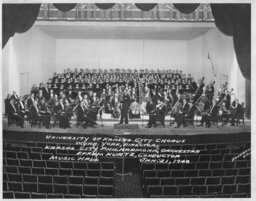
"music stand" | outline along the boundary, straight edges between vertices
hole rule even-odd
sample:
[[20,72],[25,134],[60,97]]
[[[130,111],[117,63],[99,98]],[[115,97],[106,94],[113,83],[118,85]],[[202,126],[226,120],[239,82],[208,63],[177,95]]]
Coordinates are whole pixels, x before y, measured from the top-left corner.
[[123,151],[122,164],[122,172],[120,173],[116,173],[116,175],[118,175],[122,177],[122,181],[124,181],[124,177],[128,175],[130,176],[133,174],[130,172],[124,173],[124,165],[125,161],[124,150],[124,146],[125,138],[121,137],[118,137],[116,136],[114,137],[121,138],[123,143],[122,149],[123,147]]

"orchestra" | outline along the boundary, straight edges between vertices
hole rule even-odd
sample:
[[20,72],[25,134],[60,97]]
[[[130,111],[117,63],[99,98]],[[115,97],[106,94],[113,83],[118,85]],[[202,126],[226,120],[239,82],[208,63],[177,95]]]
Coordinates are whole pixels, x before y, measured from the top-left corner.
[[[97,125],[96,123],[98,115],[102,116],[103,113],[110,114],[113,119],[120,119],[120,124],[124,123],[128,124],[128,118],[141,118],[141,113],[146,113],[149,115],[148,128],[156,126],[158,121],[165,127],[165,116],[169,115],[174,121],[169,124],[176,123],[175,129],[182,125],[187,126],[186,118],[192,107],[196,109],[196,114],[202,117],[200,125],[205,125],[210,128],[210,118],[217,115],[223,119],[223,124],[227,124],[230,120],[233,126],[235,116],[241,113],[241,109],[237,99],[233,104],[230,104],[233,89],[228,90],[228,83],[222,84],[217,94],[215,95],[214,90],[215,80],[206,85],[204,76],[196,83],[190,74],[186,75],[182,71],[168,70],[161,72],[149,71],[149,70],[139,73],[137,70],[133,72],[129,69],[120,73],[114,73],[114,71],[109,71],[93,72],[88,69],[72,70],[68,68],[61,74],[54,73],[53,77],[45,84],[41,82],[38,88],[34,83],[30,95],[25,98],[19,98],[15,91],[5,101],[6,105],[15,106],[15,110],[6,106],[6,112],[11,114],[9,115],[17,114],[16,118],[22,126],[25,117],[41,119],[46,127],[50,127],[50,118],[54,118],[60,127],[65,128],[70,127],[70,120],[74,115],[83,123],[84,127],[93,127]],[[13,99],[13,105],[9,101]],[[215,99],[217,95],[217,103]]]

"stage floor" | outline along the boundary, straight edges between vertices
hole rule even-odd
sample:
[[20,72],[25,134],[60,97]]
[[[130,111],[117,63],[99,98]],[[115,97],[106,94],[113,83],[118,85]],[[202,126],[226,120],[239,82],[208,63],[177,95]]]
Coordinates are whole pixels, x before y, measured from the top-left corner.
[[98,126],[94,128],[83,128],[82,126],[76,127],[76,121],[71,121],[71,128],[63,129],[58,127],[58,126],[47,129],[43,127],[39,128],[38,126],[33,126],[32,129],[28,122],[25,122],[24,128],[21,128],[15,125],[14,124],[8,127],[7,121],[4,117],[3,122],[3,130],[9,131],[28,132],[38,132],[53,133],[84,134],[95,134],[118,135],[123,135],[121,134],[128,135],[191,135],[206,134],[204,135],[211,134],[225,134],[246,133],[251,132],[251,124],[250,120],[245,120],[245,126],[241,124],[237,126],[231,126],[227,125],[221,126],[221,123],[219,123],[219,127],[214,126],[214,125],[209,128],[202,127],[198,127],[199,122],[195,122],[195,127],[190,126],[183,128],[182,126],[179,128],[174,128],[174,125],[169,125],[169,122],[166,122],[166,126],[164,127],[158,124],[156,128],[152,127],[153,128],[145,128],[147,122],[137,121],[132,121],[129,123],[130,125],[134,124],[136,126],[131,126],[130,128],[114,129],[114,125],[118,123],[118,121],[104,121],[102,127],[100,122],[97,122]]

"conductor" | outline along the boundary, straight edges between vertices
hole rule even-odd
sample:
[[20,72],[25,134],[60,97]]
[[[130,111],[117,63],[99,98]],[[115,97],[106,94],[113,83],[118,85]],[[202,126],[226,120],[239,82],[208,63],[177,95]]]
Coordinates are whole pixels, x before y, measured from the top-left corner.
[[118,124],[123,124],[123,120],[125,117],[125,124],[128,124],[128,112],[130,104],[130,96],[127,91],[125,88],[123,96],[123,100],[119,102],[121,102],[121,116],[120,123]]

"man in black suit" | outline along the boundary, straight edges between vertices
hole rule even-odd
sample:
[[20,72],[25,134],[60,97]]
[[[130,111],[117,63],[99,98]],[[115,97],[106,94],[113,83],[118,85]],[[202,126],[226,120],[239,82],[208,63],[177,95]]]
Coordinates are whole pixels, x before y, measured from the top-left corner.
[[20,96],[15,105],[15,107],[17,111],[18,114],[24,118],[24,116],[29,114],[29,111],[27,110],[25,110],[25,108],[24,104],[22,100],[22,97]]
[[18,113],[17,109],[15,107],[13,98],[12,100],[11,98],[10,103],[8,107],[8,114],[9,118],[14,119],[17,121],[18,125],[22,128],[24,128],[24,118],[20,115]]
[[125,119],[125,124],[128,124],[128,112],[130,105],[130,96],[127,91],[126,88],[124,91],[123,100],[119,102],[121,102],[121,115],[120,124],[123,124],[123,120]]
[[212,107],[211,107],[209,112],[204,115],[202,115],[202,118],[201,123],[204,122],[206,123],[206,127],[210,128],[211,127],[210,120],[213,118],[217,118],[218,113],[219,111],[219,107],[217,103],[218,103],[218,99],[216,99],[213,104]]
[[190,109],[188,102],[189,101],[185,98],[183,98],[182,102],[183,100],[182,106],[180,110],[177,114],[175,118],[176,123],[177,121],[177,126],[174,128],[179,128],[182,123],[185,127],[186,125],[185,121],[184,123],[184,118],[188,115],[189,111],[189,107]]
[[47,128],[50,128],[50,115],[45,115],[42,113],[41,112],[38,108],[37,105],[37,100],[35,100],[33,105],[31,107],[31,116],[34,121],[43,121],[43,125]]
[[149,115],[149,119],[148,124],[146,128],[151,128],[153,124],[155,128],[156,126],[156,106],[151,98],[151,101],[147,103],[146,108],[146,110]]

